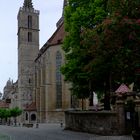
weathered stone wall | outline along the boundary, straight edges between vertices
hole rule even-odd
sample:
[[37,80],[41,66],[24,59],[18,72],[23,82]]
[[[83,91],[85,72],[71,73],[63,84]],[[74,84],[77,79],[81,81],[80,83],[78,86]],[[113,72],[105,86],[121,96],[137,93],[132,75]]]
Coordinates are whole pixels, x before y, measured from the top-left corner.
[[47,111],[46,114],[46,122],[49,123],[59,123],[63,122],[64,124],[65,118],[64,120],[65,116],[64,118],[65,114],[64,116],[64,111]]
[[[35,72],[34,59],[38,56],[39,48],[39,11],[25,7],[27,8],[22,7],[19,11],[17,21],[18,19],[18,34],[17,32],[18,38],[18,107],[22,109],[23,110],[25,109],[27,105],[31,104],[34,100],[33,98],[35,93],[34,88],[35,81],[33,76]],[[25,120],[24,116],[21,116],[21,122],[24,122]],[[31,21],[30,23],[29,21],[29,16],[32,16]],[[29,22],[30,24],[30,28],[29,26]],[[29,35],[30,32],[30,37]]]
[[120,130],[119,129],[120,127],[118,121],[117,113],[116,112],[102,111],[104,112],[87,111],[66,111],[65,114],[65,128],[68,129],[78,131],[88,132],[91,133],[103,135],[117,135],[121,134]]
[[69,109],[71,106],[71,96],[69,88],[70,88],[70,84],[65,81],[64,82],[64,78],[62,75],[62,106],[61,108],[57,108],[56,105],[57,98],[55,97],[57,96],[56,91],[56,56],[57,52],[60,52],[62,56],[62,63],[64,63],[64,53],[62,49],[61,48],[61,44],[56,44],[58,45],[52,45],[51,47],[47,48],[46,52],[43,53],[36,61],[36,72],[37,74],[35,75],[36,83],[36,99],[37,111],[38,121],[41,123],[60,122],[61,120],[64,121],[64,110]]

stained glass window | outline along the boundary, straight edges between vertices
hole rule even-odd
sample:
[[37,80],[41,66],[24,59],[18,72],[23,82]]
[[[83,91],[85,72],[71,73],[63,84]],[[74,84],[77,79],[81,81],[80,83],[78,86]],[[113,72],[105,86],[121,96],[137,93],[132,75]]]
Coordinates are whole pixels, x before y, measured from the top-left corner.
[[61,82],[62,79],[60,70],[62,62],[62,57],[60,52],[58,51],[56,54],[56,108],[62,108],[62,80]]

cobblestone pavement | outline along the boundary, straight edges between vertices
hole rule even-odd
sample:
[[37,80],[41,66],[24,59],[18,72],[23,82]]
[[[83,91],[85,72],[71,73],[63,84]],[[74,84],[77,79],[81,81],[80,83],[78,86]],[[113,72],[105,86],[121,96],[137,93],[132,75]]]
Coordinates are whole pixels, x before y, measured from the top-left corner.
[[4,126],[0,125],[0,135],[4,136],[6,137],[1,138],[0,136],[0,140],[133,140],[131,136],[101,136],[85,133],[75,132],[66,130],[65,131],[63,127],[60,127],[60,124],[39,124],[39,128],[34,128],[36,127],[30,128],[22,127]]

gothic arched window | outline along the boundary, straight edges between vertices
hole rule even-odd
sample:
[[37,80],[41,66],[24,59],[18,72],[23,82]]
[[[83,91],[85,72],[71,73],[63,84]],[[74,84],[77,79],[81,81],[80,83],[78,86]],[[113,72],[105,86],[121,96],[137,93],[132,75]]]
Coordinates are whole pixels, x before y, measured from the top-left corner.
[[28,18],[28,28],[32,28],[32,16],[29,15]]
[[61,82],[62,79],[60,70],[62,62],[62,57],[60,52],[58,51],[57,50],[56,57],[56,108],[62,108],[62,80]]

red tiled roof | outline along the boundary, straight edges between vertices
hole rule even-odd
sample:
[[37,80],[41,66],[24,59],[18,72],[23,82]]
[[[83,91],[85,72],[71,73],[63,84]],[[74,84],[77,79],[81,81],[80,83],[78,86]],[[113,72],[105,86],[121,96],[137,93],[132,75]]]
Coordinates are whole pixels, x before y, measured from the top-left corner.
[[0,108],[9,108],[9,104],[3,101],[0,101]]
[[35,61],[40,57],[41,57],[42,54],[51,46],[55,45],[62,44],[63,40],[64,40],[65,32],[64,27],[64,23],[62,23],[56,30],[53,34],[49,39],[40,50],[38,56],[35,60]]
[[35,102],[32,102],[31,104],[27,106],[24,110],[27,111],[36,111],[36,106]]
[[119,88],[114,92],[117,93],[123,93],[130,92],[130,90],[125,84],[121,84]]
[[63,42],[65,34],[64,25],[63,23],[62,26],[61,24],[50,38],[48,41],[50,45],[59,44],[61,44]]

